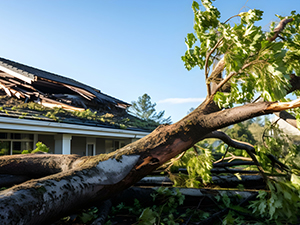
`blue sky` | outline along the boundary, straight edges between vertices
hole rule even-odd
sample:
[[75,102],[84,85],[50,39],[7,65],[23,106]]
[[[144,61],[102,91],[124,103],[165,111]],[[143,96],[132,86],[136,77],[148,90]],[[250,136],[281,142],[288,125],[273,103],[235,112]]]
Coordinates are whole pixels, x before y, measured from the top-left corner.
[[[191,8],[192,0],[63,0],[0,0],[0,25],[1,29],[0,42],[0,56],[11,60],[69,77],[99,89],[105,93],[130,103],[145,93],[151,96],[152,101],[157,103],[157,111],[165,110],[166,117],[170,116],[174,123],[186,115],[189,108],[198,106],[206,95],[203,73],[199,68],[187,72],[180,57],[187,51],[184,41],[187,33],[193,32],[193,13]],[[218,0],[213,3],[221,12],[223,20],[250,8],[256,8],[264,11],[264,19],[259,24],[266,30],[272,20],[279,20],[273,15],[278,14],[286,16],[293,10],[300,11],[300,0],[273,1],[259,0]]]

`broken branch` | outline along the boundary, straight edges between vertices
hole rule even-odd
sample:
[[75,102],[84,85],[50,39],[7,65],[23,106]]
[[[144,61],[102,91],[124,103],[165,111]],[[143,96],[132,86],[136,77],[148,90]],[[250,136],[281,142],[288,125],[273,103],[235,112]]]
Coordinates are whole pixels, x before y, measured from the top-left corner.
[[[224,38],[222,37],[221,37],[216,44],[206,56],[205,65],[205,79],[208,80],[208,65],[209,59],[211,55],[216,49]],[[211,95],[210,84],[209,82],[206,82],[208,94],[209,97]]]
[[252,159],[255,164],[266,182],[267,178],[264,173],[264,171],[260,164],[253,153],[254,152],[255,154],[255,149],[251,144],[231,139],[228,135],[223,132],[219,131],[214,131],[212,132],[205,137],[210,138],[216,138],[220,139],[226,143],[227,144],[235,148],[242,149],[246,150],[249,155]]
[[275,40],[278,36],[284,29],[286,25],[290,22],[294,20],[294,18],[286,18],[282,20],[281,20],[278,25],[274,28],[273,33],[274,31],[274,35],[273,36],[268,38],[267,40],[271,42]]

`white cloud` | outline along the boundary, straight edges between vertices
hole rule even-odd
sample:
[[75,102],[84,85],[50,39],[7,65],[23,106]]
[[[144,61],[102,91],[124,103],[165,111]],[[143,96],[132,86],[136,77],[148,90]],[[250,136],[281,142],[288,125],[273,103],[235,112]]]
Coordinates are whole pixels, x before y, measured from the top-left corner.
[[159,103],[176,104],[193,103],[200,103],[204,101],[206,99],[204,98],[169,98],[167,99],[160,100],[156,103],[160,104]]

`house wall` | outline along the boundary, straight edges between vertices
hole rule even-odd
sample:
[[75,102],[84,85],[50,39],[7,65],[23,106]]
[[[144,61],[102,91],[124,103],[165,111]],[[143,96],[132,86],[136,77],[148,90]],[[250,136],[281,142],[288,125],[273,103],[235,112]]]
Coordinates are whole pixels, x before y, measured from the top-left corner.
[[[87,143],[95,143],[96,150],[95,155],[108,153],[124,146],[133,142],[137,140],[138,139],[120,139],[98,138],[92,138],[80,136],[72,136],[71,143],[71,154],[77,154],[83,156],[87,155],[86,154]],[[42,135],[38,135],[38,141],[40,141],[44,143],[48,148],[49,146],[49,153],[56,153],[54,152],[55,146],[55,140],[54,135],[44,135],[40,134]]]
[[131,143],[132,143],[132,139],[105,139],[104,144],[104,149],[105,149],[104,153],[108,153],[116,150],[123,147],[128,144]]
[[86,154],[86,137],[74,136],[72,136],[71,145],[71,154],[77,154],[83,156],[87,155]]
[[104,154],[105,152],[105,139],[101,138],[97,138],[96,141],[96,154]]
[[[0,128],[0,155],[15,154],[20,154],[22,150],[29,149],[35,149],[35,145],[37,142],[41,142],[45,144],[49,149],[49,153],[54,154],[77,154],[83,156],[87,155],[102,154],[108,153],[120,148],[135,141],[137,139],[127,138],[112,138],[106,137],[84,136],[77,136],[69,134],[56,134],[58,133],[50,134],[39,134],[36,132],[31,133],[24,132],[22,137],[20,133],[6,132],[1,132]],[[14,148],[14,143],[23,143],[20,150],[16,151]]]

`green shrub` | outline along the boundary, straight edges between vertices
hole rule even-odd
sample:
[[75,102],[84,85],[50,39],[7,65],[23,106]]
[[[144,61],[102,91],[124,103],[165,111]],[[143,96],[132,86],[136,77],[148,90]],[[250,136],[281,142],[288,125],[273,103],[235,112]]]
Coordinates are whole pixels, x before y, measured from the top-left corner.
[[49,148],[44,144],[41,142],[37,142],[36,144],[36,148],[33,150],[23,150],[21,154],[27,154],[31,153],[34,154],[32,153],[43,152],[47,153],[49,152]]

